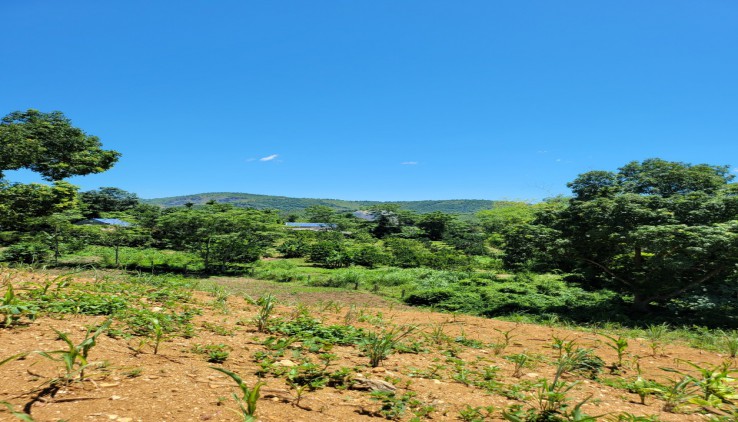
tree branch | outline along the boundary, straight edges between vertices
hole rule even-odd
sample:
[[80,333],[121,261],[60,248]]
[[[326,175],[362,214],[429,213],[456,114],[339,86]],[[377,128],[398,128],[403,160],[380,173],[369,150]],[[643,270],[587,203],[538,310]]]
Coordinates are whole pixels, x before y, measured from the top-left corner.
[[584,261],[594,265],[598,267],[604,271],[615,279],[632,288],[636,288],[635,287],[630,281],[626,280],[621,277],[617,276],[615,273],[605,266],[595,261],[585,258],[579,258]]

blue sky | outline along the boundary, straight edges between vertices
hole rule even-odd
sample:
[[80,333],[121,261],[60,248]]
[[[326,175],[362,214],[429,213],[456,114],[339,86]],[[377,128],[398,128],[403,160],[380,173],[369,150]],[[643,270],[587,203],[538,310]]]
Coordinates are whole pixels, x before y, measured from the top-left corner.
[[[77,125],[123,155],[116,167],[106,173],[70,179],[84,190],[113,185],[147,198],[193,193],[230,191],[302,197],[386,200],[474,198],[536,200],[568,192],[565,184],[580,173],[595,169],[614,170],[628,162],[653,157],[697,163],[738,165],[738,2],[730,0],[494,1],[373,0],[369,1],[85,1],[28,0],[0,4],[2,40],[0,114],[31,108],[62,111]],[[12,172],[7,177],[16,181],[36,180],[28,172]]]

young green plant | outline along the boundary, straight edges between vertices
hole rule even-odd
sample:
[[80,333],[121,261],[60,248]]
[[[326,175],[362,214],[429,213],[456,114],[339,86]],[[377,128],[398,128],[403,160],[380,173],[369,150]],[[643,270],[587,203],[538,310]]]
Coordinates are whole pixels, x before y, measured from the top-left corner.
[[237,394],[233,393],[233,396],[239,406],[240,412],[244,422],[251,422],[256,420],[255,417],[257,402],[260,396],[259,392],[261,388],[266,383],[260,382],[256,383],[253,388],[249,388],[240,376],[233,372],[223,368],[210,366],[210,368],[225,374],[235,381],[243,396],[239,398]]

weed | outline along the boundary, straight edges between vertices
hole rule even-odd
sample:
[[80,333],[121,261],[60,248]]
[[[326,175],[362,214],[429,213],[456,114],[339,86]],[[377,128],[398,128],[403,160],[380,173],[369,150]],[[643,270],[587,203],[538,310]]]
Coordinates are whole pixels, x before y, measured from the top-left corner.
[[369,358],[371,367],[375,367],[379,366],[381,362],[389,356],[401,340],[406,337],[415,330],[416,326],[405,326],[403,327],[397,327],[377,333],[378,332],[369,332],[360,343],[363,350]]
[[428,414],[433,409],[422,409],[422,402],[415,398],[416,394],[413,392],[407,392],[401,395],[398,395],[394,392],[389,392],[377,391],[371,393],[372,399],[381,403],[381,407],[377,414],[391,420],[399,420],[407,409],[415,410],[414,409],[422,410],[422,413]]
[[494,354],[497,355],[501,354],[509,345],[513,337],[512,333],[516,327],[512,328],[512,329],[505,331],[495,328],[494,330],[502,335],[502,341],[492,344],[492,349]]
[[221,336],[233,336],[235,333],[235,331],[219,325],[207,322],[202,322],[202,326],[209,331]]
[[248,387],[240,376],[233,372],[219,367],[212,367],[210,368],[225,374],[234,380],[237,384],[243,395],[240,399],[234,392],[233,396],[237,403],[241,412],[244,422],[248,422],[255,421],[255,415],[260,388],[265,384],[262,382],[257,382],[252,389]]
[[730,331],[720,331],[721,337],[722,342],[725,347],[731,358],[735,358],[738,354],[738,330],[732,330]]
[[495,410],[494,406],[480,407],[472,407],[469,405],[464,406],[466,407],[459,411],[459,417],[462,421],[471,422],[483,422],[491,419],[493,414]]
[[197,344],[193,346],[192,351],[195,353],[207,355],[207,361],[213,363],[221,363],[225,361],[229,356],[229,347],[223,344],[203,345]]
[[514,367],[512,376],[519,378],[523,375],[522,373],[522,369],[530,367],[531,363],[531,358],[528,354],[524,353],[517,354],[505,356],[505,359],[508,360],[514,364]]
[[689,377],[683,377],[682,379],[674,380],[671,385],[665,386],[658,385],[648,388],[647,391],[658,394],[665,401],[663,408],[664,411],[672,413],[677,413],[681,410],[681,406],[696,397],[697,389],[692,385]]
[[663,353],[663,342],[667,334],[669,329],[669,325],[665,323],[660,324],[651,324],[646,327],[645,334],[649,341],[649,345],[652,351],[652,356]]

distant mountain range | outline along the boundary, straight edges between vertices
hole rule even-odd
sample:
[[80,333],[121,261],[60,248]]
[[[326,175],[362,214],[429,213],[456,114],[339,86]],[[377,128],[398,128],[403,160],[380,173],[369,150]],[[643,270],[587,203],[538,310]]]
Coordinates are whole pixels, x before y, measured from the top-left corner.
[[299,198],[241,193],[202,193],[190,195],[142,200],[143,202],[164,207],[180,206],[189,203],[200,205],[213,200],[219,203],[229,203],[239,207],[247,207],[259,209],[275,209],[286,212],[294,212],[301,211],[311,206],[320,205],[327,206],[338,211],[344,211],[348,212],[366,209],[374,205],[385,204],[397,204],[403,209],[420,213],[428,213],[436,211],[453,214],[472,214],[484,209],[491,209],[497,201],[487,200],[433,200],[411,201],[351,201],[332,199]]

